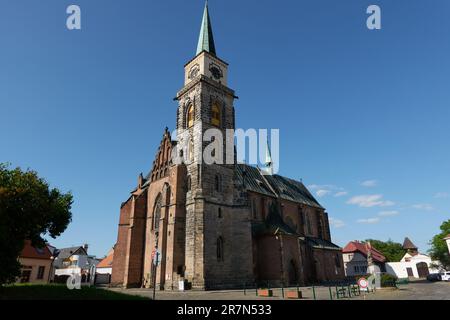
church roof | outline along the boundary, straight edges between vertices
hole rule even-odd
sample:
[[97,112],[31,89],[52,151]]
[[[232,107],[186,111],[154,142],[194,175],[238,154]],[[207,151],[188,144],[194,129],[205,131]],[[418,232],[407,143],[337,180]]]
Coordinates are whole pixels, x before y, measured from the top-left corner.
[[202,51],[206,51],[216,56],[216,52],[214,40],[211,23],[209,15],[208,4],[206,0],[203,16],[200,33],[198,43],[196,55],[200,54]]
[[303,204],[310,206],[319,208],[323,209],[323,208],[307,189],[302,182],[288,178],[278,175],[268,175],[264,177],[266,177],[268,181],[276,190],[280,198]]
[[245,189],[251,191],[273,197],[278,198],[322,209],[323,208],[303,184],[302,182],[291,179],[278,175],[263,175],[260,169],[246,164],[237,164],[237,177],[241,184],[245,186]]
[[311,237],[305,237],[305,239],[309,246],[313,247],[314,248],[326,249],[333,250],[339,250],[340,252],[341,248],[340,247],[333,243],[324,239]]
[[406,237],[403,244],[403,249],[410,249],[417,250],[418,248],[417,246],[413,244],[411,240],[407,237]]

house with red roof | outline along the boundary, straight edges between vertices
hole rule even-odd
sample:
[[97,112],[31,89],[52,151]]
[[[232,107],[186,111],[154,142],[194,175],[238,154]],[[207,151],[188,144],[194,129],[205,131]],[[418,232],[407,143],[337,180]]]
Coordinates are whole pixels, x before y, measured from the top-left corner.
[[114,248],[112,248],[108,253],[106,257],[100,261],[96,267],[95,280],[95,284],[109,284],[111,280],[112,268],[113,264],[114,252]]
[[53,258],[52,254],[49,248],[46,246],[42,248],[37,248],[33,246],[30,240],[26,240],[23,248],[18,259],[21,266],[21,274],[19,278],[18,276],[17,282],[24,283],[47,283],[49,280],[49,273],[51,269]]
[[368,274],[369,260],[371,259],[374,265],[378,266],[380,268],[381,272],[385,272],[385,268],[386,258],[381,252],[374,248],[368,243],[362,242],[356,240],[348,243],[343,249],[343,254],[344,268],[346,276],[350,277],[355,276],[362,276]]

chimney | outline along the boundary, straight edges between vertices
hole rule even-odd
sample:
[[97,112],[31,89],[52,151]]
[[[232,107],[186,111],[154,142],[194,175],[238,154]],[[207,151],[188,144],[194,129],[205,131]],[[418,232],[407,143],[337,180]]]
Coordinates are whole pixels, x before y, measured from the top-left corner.
[[87,243],[83,245],[84,250],[85,248],[85,250],[87,254],[88,250],[89,247]]

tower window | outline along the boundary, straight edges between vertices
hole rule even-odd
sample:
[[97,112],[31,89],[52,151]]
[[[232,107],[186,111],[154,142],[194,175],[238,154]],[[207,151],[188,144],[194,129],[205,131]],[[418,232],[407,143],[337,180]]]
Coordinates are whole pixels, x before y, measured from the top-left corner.
[[218,218],[222,218],[222,209],[220,208],[218,208]]
[[215,126],[220,127],[221,122],[220,119],[221,115],[220,108],[217,103],[214,103],[212,107],[211,114],[211,124]]
[[194,106],[192,105],[190,105],[188,109],[187,116],[187,123],[189,128],[193,126],[194,124],[194,119],[195,113]]
[[219,237],[217,240],[217,261],[220,261],[218,262],[224,261],[223,248],[223,241],[222,237]]

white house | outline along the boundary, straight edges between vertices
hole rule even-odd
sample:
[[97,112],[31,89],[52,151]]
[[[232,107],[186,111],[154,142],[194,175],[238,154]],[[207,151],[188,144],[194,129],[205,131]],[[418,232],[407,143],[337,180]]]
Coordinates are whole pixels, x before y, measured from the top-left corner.
[[386,263],[386,272],[393,275],[397,276],[399,278],[425,278],[431,273],[437,273],[440,271],[432,266],[438,263],[433,261],[432,261],[431,257],[427,255],[418,252],[418,248],[413,244],[409,238],[405,238],[405,240],[403,244],[403,248],[407,251],[403,257],[400,262],[390,262]]
[[372,247],[369,243],[364,243],[356,240],[348,243],[343,249],[343,258],[345,273],[347,277],[362,276],[367,275],[370,271],[368,270],[369,264],[368,258],[372,260],[373,265],[377,265],[381,272],[385,272],[385,263],[386,259],[384,255],[376,249]]
[[83,277],[83,281],[87,281],[87,277],[89,276],[90,272],[94,266],[98,264],[99,260],[94,257],[87,254],[88,246],[86,245],[83,246],[80,246],[60,249],[56,249],[54,254],[55,258],[53,266],[54,268],[55,281],[66,278],[71,275],[79,275]]

